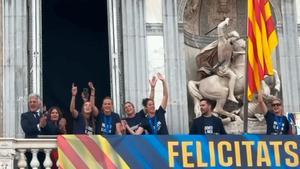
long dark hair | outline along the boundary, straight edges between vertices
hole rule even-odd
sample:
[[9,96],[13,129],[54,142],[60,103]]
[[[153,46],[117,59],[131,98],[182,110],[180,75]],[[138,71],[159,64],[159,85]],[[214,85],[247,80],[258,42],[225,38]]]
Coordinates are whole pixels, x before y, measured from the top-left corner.
[[[93,111],[94,107],[92,105],[92,111],[89,117],[90,118],[85,119],[85,118],[83,115],[85,126],[86,128],[86,125],[89,125],[89,121],[91,121],[92,122],[93,134],[96,134],[96,118],[94,116]],[[84,104],[82,107],[82,111],[83,109]],[[89,100],[88,102],[91,104],[91,103]],[[85,101],[84,105],[86,103]]]
[[[49,113],[46,114],[47,118],[47,121],[50,122],[54,123],[56,125],[60,124],[59,123],[59,122],[63,116],[63,114],[61,110],[58,106],[52,106],[52,108],[51,106],[47,112]],[[53,110],[57,110],[59,116],[57,121],[52,121],[51,118],[51,113]]]
[[51,120],[51,112],[56,109],[59,115],[58,122],[63,116],[63,114],[61,110],[58,106],[53,106],[49,108],[48,112],[49,120]]
[[147,107],[147,103],[150,101],[153,101],[153,99],[148,98],[144,98],[142,101],[142,105],[146,108]]

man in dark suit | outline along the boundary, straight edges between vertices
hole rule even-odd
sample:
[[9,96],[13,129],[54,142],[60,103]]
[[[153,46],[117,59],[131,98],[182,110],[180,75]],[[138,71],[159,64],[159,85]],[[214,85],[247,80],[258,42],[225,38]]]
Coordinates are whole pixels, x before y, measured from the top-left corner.
[[[35,94],[30,94],[29,97],[28,105],[29,111],[21,114],[21,126],[25,134],[25,138],[37,138],[38,135],[42,134],[43,130],[47,123],[47,117],[45,116],[41,116],[41,115],[38,111],[41,107],[41,101],[39,95]],[[30,152],[26,152],[25,154],[27,161],[27,165],[29,169],[30,167],[31,169],[30,164],[32,157],[32,153]],[[45,154],[42,152],[38,152],[38,159],[41,165],[43,162],[45,158]]]
[[30,95],[29,96],[29,100],[28,104],[29,110],[28,112],[22,113],[21,118],[21,126],[25,134],[25,138],[37,138],[38,135],[41,134],[41,133],[43,129],[46,125],[47,121],[46,116],[41,117],[41,116],[38,111],[40,109],[41,105],[41,101],[38,95],[36,94],[32,94]]

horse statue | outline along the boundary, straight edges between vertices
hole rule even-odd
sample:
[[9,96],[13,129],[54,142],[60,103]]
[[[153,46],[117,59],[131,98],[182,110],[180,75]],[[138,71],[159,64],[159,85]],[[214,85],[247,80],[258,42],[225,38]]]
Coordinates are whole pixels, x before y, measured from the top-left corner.
[[[262,84],[262,92],[264,100],[266,103],[270,103],[274,97],[278,97],[280,91],[281,83],[280,78],[278,74],[277,70],[273,69],[274,74],[272,75],[274,76],[265,76],[265,77],[261,84]],[[263,121],[264,117],[260,109],[259,104],[256,97],[254,97],[253,101],[249,102],[248,105],[248,119],[253,121],[256,120]],[[241,111],[240,114],[240,116],[243,120],[244,116],[244,111]]]
[[[227,100],[229,92],[229,77],[222,77],[216,74],[212,75],[204,78],[199,81],[188,81],[188,88],[189,92],[193,99],[194,103],[194,111],[197,117],[201,115],[200,106],[200,100],[203,98],[207,98],[216,101],[216,105],[213,111],[222,116],[229,117],[236,120],[241,118],[237,115],[224,110],[224,106]],[[245,61],[246,57],[245,52],[245,44],[246,44],[244,40],[240,38],[236,38],[235,40],[231,42],[233,47],[230,69],[237,75],[235,83],[234,92],[234,96],[243,96],[244,92],[245,76]],[[213,41],[209,46],[213,46],[216,47],[217,43]],[[200,50],[200,55],[202,52]],[[214,48],[210,47],[208,48]],[[202,49],[205,50],[207,49]]]

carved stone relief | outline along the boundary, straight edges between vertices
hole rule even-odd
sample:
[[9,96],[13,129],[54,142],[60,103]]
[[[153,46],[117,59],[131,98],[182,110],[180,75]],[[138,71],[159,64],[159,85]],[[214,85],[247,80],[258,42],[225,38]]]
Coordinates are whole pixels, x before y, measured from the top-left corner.
[[0,140],[0,168],[6,169],[11,168],[13,168],[14,157],[16,153],[16,152],[13,146],[13,141],[4,140],[6,141],[4,141]]
[[[225,17],[229,17],[233,20],[233,24],[231,24],[231,29],[236,28],[237,18],[237,6],[238,4],[236,0],[190,0],[188,1],[187,1],[184,13],[184,21],[185,25],[184,27],[187,32],[196,35],[203,35],[216,26],[220,21],[224,20]],[[214,30],[209,36],[213,36],[217,34]]]

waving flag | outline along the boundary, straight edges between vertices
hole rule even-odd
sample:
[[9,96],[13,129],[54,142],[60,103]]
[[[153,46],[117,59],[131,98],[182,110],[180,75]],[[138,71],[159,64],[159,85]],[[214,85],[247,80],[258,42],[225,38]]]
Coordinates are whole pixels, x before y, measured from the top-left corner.
[[273,51],[276,47],[278,43],[278,38],[275,30],[275,26],[271,11],[269,0],[248,0],[248,100],[252,100],[253,94],[261,89],[261,80],[263,80],[265,75],[273,75],[272,54]]

